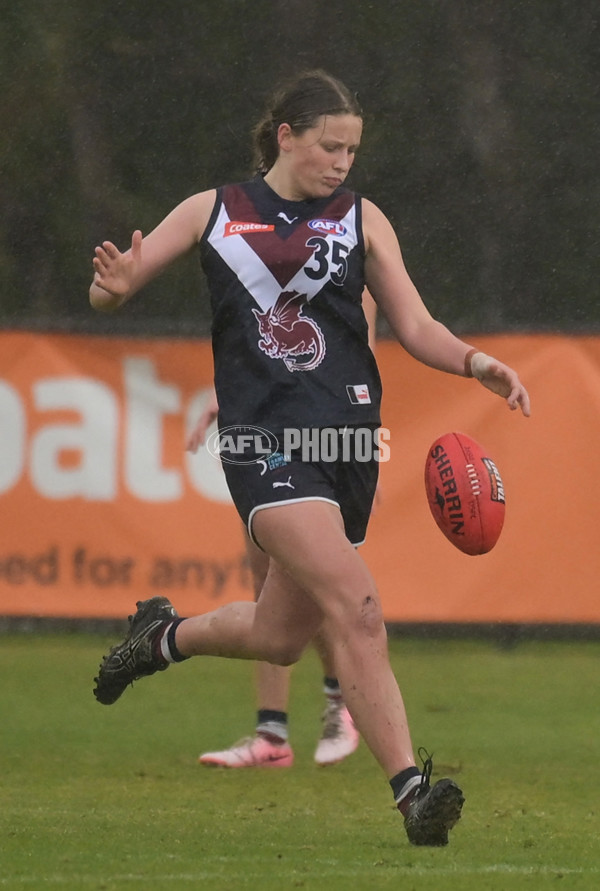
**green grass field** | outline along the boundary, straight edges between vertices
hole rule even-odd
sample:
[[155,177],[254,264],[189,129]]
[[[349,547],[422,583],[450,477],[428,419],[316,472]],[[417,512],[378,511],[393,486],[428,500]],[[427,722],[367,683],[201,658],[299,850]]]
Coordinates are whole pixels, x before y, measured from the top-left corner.
[[320,668],[312,652],[294,670],[291,714],[296,763],[292,769],[227,772],[198,766],[198,752],[228,744],[252,730],[254,717],[252,665],[215,659],[192,660],[139,683],[111,708],[96,704],[91,683],[101,655],[113,638],[81,634],[46,635],[0,635],[0,888],[133,889],[189,888],[276,891],[291,889],[478,889],[597,888],[600,884],[600,831],[598,785],[600,643],[527,642],[510,651],[477,641],[392,640],[392,661],[405,696],[415,745],[433,750],[436,772],[455,776],[467,795],[463,816],[446,849],[420,849],[409,846],[384,777],[362,743],[356,755],[336,767],[318,769],[311,760],[322,706]]

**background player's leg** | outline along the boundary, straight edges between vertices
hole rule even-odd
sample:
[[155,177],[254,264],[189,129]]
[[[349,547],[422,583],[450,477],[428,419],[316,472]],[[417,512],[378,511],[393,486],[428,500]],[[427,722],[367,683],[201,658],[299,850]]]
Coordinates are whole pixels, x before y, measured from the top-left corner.
[[[258,661],[255,667],[255,681],[257,701],[256,735],[244,738],[224,749],[205,752],[198,757],[201,764],[233,768],[265,766],[289,767],[293,765],[294,753],[288,742],[288,708],[291,668]],[[255,601],[259,598],[267,575],[270,557],[252,542],[244,527],[245,548],[251,574]]]
[[323,632],[319,631],[313,642],[319,655],[323,671],[323,692],[325,696],[325,708],[322,714],[322,723],[321,734],[314,753],[314,759],[317,764],[324,766],[335,764],[352,754],[358,747],[360,736],[353,720],[345,704],[330,648]]

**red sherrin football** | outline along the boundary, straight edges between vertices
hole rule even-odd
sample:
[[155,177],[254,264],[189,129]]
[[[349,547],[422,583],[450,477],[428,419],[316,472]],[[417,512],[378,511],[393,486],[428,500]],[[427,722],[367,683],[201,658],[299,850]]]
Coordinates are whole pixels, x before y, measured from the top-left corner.
[[425,483],[428,501],[433,517],[443,534],[460,550],[469,555],[479,555],[489,552],[497,542],[503,526],[505,511],[505,500],[503,483],[495,463],[480,444],[464,434],[454,432],[445,434],[437,439],[429,450],[425,467]]

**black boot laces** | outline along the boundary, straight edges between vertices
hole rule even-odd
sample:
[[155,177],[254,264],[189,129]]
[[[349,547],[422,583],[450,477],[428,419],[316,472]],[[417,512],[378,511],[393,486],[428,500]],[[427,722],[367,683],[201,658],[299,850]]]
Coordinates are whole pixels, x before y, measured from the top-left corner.
[[423,765],[420,785],[417,791],[417,796],[420,797],[428,792],[430,788],[430,779],[433,768],[433,754],[430,755],[424,747],[420,747],[418,750],[418,754],[421,759]]

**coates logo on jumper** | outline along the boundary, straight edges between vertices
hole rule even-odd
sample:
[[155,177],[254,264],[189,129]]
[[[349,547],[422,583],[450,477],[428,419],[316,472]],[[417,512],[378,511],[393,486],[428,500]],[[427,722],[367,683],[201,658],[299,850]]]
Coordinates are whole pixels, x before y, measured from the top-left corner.
[[250,222],[233,221],[229,221],[225,224],[224,231],[224,237],[241,234],[250,234],[268,232],[273,232],[275,229],[275,225]]
[[264,462],[269,456],[278,451],[279,445],[277,438],[269,431],[264,428],[250,425],[233,425],[218,430],[207,439],[206,448],[212,456],[228,464],[248,464]]
[[325,219],[315,219],[308,222],[308,226],[312,229],[327,235],[332,234],[340,236],[344,236],[347,232],[346,227],[341,222]]
[[302,310],[307,301],[307,297],[295,291],[287,291],[281,293],[273,307],[263,313],[256,309],[252,310],[258,322],[260,339],[257,346],[272,359],[282,359],[290,372],[314,370],[322,361],[326,352],[325,341],[322,333],[315,321],[303,315]]

